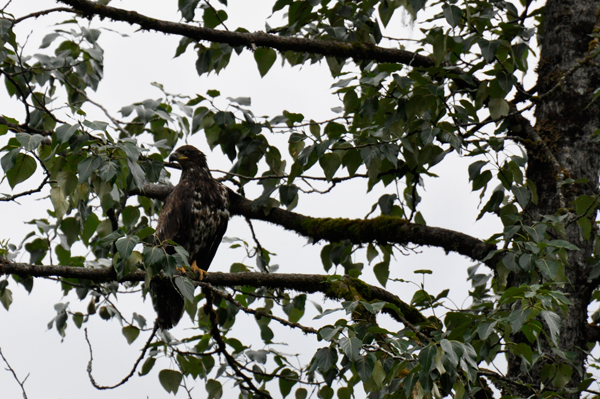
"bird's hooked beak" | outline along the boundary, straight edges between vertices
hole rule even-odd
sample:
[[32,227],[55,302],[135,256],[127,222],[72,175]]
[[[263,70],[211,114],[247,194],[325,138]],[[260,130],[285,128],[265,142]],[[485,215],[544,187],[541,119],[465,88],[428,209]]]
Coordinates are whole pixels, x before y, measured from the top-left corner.
[[178,152],[173,152],[169,157],[169,161],[172,162],[176,162],[187,159],[189,158],[187,157],[182,154]]

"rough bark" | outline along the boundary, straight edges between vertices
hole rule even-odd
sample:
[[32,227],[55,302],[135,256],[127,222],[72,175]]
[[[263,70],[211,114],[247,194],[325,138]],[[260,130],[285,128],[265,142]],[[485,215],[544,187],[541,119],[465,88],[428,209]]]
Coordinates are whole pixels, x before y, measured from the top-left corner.
[[[594,232],[590,241],[583,238],[579,226],[574,222],[573,203],[578,196],[585,194],[593,196],[598,195],[598,185],[600,166],[600,155],[598,144],[592,140],[591,135],[600,125],[600,103],[592,100],[593,91],[600,86],[600,69],[597,64],[598,58],[590,58],[590,50],[594,49],[591,34],[599,28],[598,17],[600,8],[597,0],[548,0],[545,11],[545,30],[542,37],[537,86],[540,94],[535,113],[536,121],[535,129],[551,154],[541,151],[528,151],[529,160],[526,176],[536,184],[539,200],[537,204],[530,204],[526,210],[525,217],[528,223],[540,221],[544,215],[566,215],[566,239],[579,247],[580,251],[570,251],[565,273],[568,282],[562,288],[572,303],[562,320],[560,349],[573,354],[574,374],[566,388],[576,388],[583,377],[585,366],[587,336],[596,334],[595,330],[587,327],[587,307],[596,284],[588,283],[591,267],[586,261],[592,254]],[[552,353],[549,344],[542,345],[546,356],[538,362],[530,373],[524,375],[520,367],[520,359],[510,357],[508,378],[519,379],[539,389],[541,383],[549,384],[540,377],[544,364],[565,362]],[[574,184],[562,184],[566,179],[581,180]],[[525,281],[514,278],[510,285],[519,285]],[[596,210],[589,217],[593,224],[596,218]],[[579,397],[579,393],[573,393],[572,398]]]

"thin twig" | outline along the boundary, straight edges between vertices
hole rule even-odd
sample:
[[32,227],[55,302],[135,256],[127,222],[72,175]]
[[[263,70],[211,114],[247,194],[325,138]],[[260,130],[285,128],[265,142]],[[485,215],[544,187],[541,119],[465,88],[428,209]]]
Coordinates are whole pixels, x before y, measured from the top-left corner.
[[101,386],[97,384],[92,375],[92,366],[93,358],[92,347],[87,334],[87,328],[84,329],[85,334],[85,338],[87,342],[89,349],[90,355],[90,359],[88,363],[87,370],[88,375],[91,382],[94,387],[99,390],[105,390],[117,388],[127,382],[133,375],[139,364],[144,357],[148,348],[156,333],[158,329],[158,323],[155,323],[154,327],[150,336],[143,348],[140,357],[136,361],[131,371],[122,381],[117,384],[113,386]]
[[217,350],[206,352],[198,352],[182,351],[172,347],[172,350],[178,354],[182,355],[183,356],[212,356],[212,355],[220,353],[219,350]]
[[204,0],[205,2],[212,10],[222,26],[224,27],[226,31],[230,31],[229,30],[222,19],[220,17],[217,10],[212,6],[208,0]]
[[3,6],[4,7],[0,10],[4,12],[9,5],[11,4],[12,0],[8,0],[8,2]]
[[209,289],[219,296],[223,298],[232,303],[240,309],[246,313],[269,318],[289,327],[293,328],[297,328],[301,330],[307,334],[317,334],[318,332],[316,329],[302,325],[298,323],[288,321],[284,319],[264,311],[249,308],[245,306],[235,299],[232,295],[228,293],[226,294],[218,290],[211,285],[206,283],[198,282],[200,284],[204,287]]
[[16,374],[14,370],[10,365],[8,361],[3,354],[1,348],[0,349],[0,355],[8,368],[6,370],[11,372],[14,378],[20,386],[23,394],[23,399],[27,399],[27,395],[25,390],[24,385],[26,381],[29,376],[29,374],[22,380],[24,381],[20,381]]
[[35,18],[55,12],[69,12],[74,13],[74,10],[70,8],[64,7],[56,7],[58,8],[54,8],[40,11],[32,13],[16,19],[12,21],[14,26],[15,25],[29,18]]
[[273,399],[270,395],[260,390],[255,386],[250,378],[241,371],[232,355],[228,353],[224,342],[218,327],[217,320],[217,316],[212,305],[213,299],[212,294],[212,290],[207,287],[203,287],[203,291],[206,297],[206,301],[205,310],[209,317],[211,325],[211,335],[218,345],[219,351],[225,358],[230,367],[232,368],[236,375],[242,379],[248,387],[246,389],[253,391],[258,397],[268,398]]
[[6,202],[13,201],[18,198],[24,196],[33,194],[41,191],[46,184],[47,184],[49,180],[49,176],[47,174],[44,179],[38,188],[30,190],[20,193],[13,195],[0,198],[0,202]]
[[257,264],[261,270],[259,271],[268,273],[269,271],[265,264],[261,261],[258,259],[263,258],[263,253],[262,255],[263,248],[258,239],[255,233],[255,231],[251,220],[247,217],[245,217],[245,219],[250,229],[251,233],[251,234],[256,245],[256,251],[255,255],[257,256]]
[[316,381],[311,382],[298,379],[291,378],[280,374],[274,373],[269,373],[258,371],[254,369],[250,369],[244,365],[238,362],[236,362],[240,368],[252,373],[255,375],[259,375],[265,377],[273,378],[277,378],[286,381],[308,385],[312,385],[317,386],[324,385],[325,381]]

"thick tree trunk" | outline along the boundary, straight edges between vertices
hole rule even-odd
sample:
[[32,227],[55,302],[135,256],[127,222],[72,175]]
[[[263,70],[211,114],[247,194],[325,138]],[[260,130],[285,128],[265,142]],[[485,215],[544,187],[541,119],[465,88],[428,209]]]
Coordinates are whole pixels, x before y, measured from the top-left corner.
[[[585,240],[575,219],[574,200],[581,195],[598,195],[598,184],[600,165],[600,153],[598,144],[592,141],[592,133],[600,127],[600,100],[592,103],[593,91],[600,87],[600,69],[597,64],[598,56],[592,59],[590,55],[597,44],[590,35],[599,28],[600,1],[594,0],[548,0],[545,11],[545,27],[541,41],[541,51],[538,69],[538,91],[540,100],[536,108],[536,129],[562,169],[558,171],[541,152],[529,154],[527,175],[536,185],[539,197],[538,205],[530,204],[523,217],[530,223],[541,220],[543,215],[566,215],[564,222],[567,240],[579,247],[581,251],[570,251],[565,271],[567,282],[562,288],[572,303],[567,314],[563,315],[559,348],[567,354],[575,367],[572,378],[565,388],[576,388],[583,377],[586,345],[584,330],[587,319],[587,309],[594,286],[588,282],[591,266],[585,261],[592,255],[595,229],[590,240]],[[509,358],[509,377],[520,379],[538,390],[542,381],[547,387],[550,381],[541,379],[543,365],[553,362],[557,364],[567,363],[555,354],[546,342],[545,350],[547,358],[540,360],[530,373],[524,374],[519,359]],[[582,180],[578,183],[561,185],[565,179]],[[589,217],[593,225],[596,215],[595,211]],[[524,281],[512,281],[517,285]]]

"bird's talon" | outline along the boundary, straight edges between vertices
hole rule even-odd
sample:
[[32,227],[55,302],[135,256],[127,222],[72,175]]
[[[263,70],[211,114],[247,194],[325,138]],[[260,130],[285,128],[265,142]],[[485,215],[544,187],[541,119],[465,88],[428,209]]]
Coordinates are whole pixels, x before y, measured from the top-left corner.
[[202,280],[208,275],[207,271],[206,271],[202,269],[197,266],[196,261],[194,261],[191,266],[192,273],[193,271],[197,280]]

